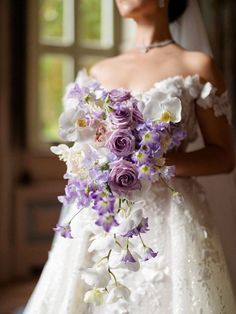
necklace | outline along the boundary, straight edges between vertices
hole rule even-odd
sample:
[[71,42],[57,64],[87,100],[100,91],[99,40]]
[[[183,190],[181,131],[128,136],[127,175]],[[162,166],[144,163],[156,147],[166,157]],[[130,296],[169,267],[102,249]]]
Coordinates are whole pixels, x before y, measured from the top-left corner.
[[168,45],[175,42],[174,41],[173,39],[168,39],[166,40],[165,40],[157,42],[151,43],[150,45],[146,45],[137,47],[141,52],[146,53],[150,50],[154,48],[163,47]]

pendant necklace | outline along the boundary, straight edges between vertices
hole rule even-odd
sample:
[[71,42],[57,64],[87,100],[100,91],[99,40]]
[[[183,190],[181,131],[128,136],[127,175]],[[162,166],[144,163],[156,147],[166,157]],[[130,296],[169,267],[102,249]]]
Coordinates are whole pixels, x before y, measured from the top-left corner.
[[173,39],[169,39],[165,40],[157,42],[152,43],[149,45],[140,46],[136,47],[143,53],[147,53],[150,50],[154,48],[163,47],[175,42]]

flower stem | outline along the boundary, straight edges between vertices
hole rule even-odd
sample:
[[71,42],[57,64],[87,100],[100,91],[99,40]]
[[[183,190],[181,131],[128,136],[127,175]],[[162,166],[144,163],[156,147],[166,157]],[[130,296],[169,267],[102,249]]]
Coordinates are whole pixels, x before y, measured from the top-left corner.
[[146,246],[139,232],[138,234],[140,239],[144,247],[146,247]]
[[111,270],[109,266],[108,271],[110,273],[114,280],[117,287],[117,280],[115,275]]
[[160,176],[161,181],[173,192],[176,192],[176,190],[172,187]]
[[70,220],[69,219],[68,225],[70,225],[73,219],[86,207],[82,207],[78,212],[74,214]]

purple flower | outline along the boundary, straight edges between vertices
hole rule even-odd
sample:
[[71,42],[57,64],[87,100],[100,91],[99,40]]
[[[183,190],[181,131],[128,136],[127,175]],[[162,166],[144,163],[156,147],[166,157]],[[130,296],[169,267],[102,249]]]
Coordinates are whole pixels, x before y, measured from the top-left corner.
[[97,210],[100,215],[103,214],[108,213],[106,212],[112,213],[114,212],[115,198],[112,194],[109,193],[109,194],[103,191],[96,191],[91,194],[92,199],[94,199],[93,209]]
[[171,141],[172,139],[170,146],[169,145],[169,150],[170,150],[174,147],[178,147],[185,138],[186,138],[187,134],[186,130],[182,129],[178,126],[174,124],[171,124]]
[[71,229],[70,224],[61,225],[57,224],[55,229],[54,227],[53,229],[54,231],[59,232],[61,236],[65,238],[69,238],[71,239],[73,238],[71,234]]
[[98,220],[96,220],[95,224],[99,226],[102,226],[105,231],[108,232],[109,232],[112,226],[118,226],[118,222],[116,220],[114,215],[109,213],[104,213],[106,214],[100,215],[99,216]]
[[145,261],[150,260],[148,259],[155,258],[157,256],[158,252],[154,252],[151,248],[147,247],[145,247],[144,250],[145,253],[142,260]]
[[147,164],[144,164],[140,166],[139,171],[139,179],[150,180],[148,181],[152,180],[153,175],[155,175],[155,171],[151,166]]
[[139,109],[138,110],[137,104],[133,104],[132,115],[133,121],[137,122],[138,123],[144,123],[144,119],[143,115]]
[[126,128],[132,125],[132,113],[129,108],[122,106],[119,105],[118,107],[117,105],[114,111],[110,113],[110,120],[113,125],[118,128]]
[[68,92],[67,97],[70,98],[76,98],[80,99],[84,96],[85,92],[80,87],[77,83],[76,83],[72,85]]
[[109,138],[107,144],[111,152],[120,157],[125,157],[133,153],[133,152],[135,148],[135,139],[130,130],[129,130],[118,129],[113,132],[112,133]]
[[135,263],[137,262],[135,258],[133,256],[129,250],[128,248],[126,251],[125,250],[122,256],[121,261],[125,263]]
[[131,96],[130,92],[125,90],[121,88],[119,89],[115,89],[111,90],[108,94],[109,98],[112,102],[122,102],[130,99],[131,97]]
[[128,231],[126,234],[122,235],[124,237],[130,237],[132,238],[134,236],[138,236],[140,232],[141,233],[147,233],[145,232],[149,231],[148,226],[148,217],[146,218],[142,218],[142,219],[138,226]]
[[120,195],[127,195],[129,191],[135,190],[141,188],[141,184],[138,178],[138,171],[136,166],[131,162],[124,160],[120,160],[118,161],[113,163],[113,167],[109,175],[108,182],[110,187],[113,192],[115,192]]
[[132,157],[132,160],[139,165],[141,165],[147,162],[148,160],[148,155],[145,151],[139,150],[138,149]]

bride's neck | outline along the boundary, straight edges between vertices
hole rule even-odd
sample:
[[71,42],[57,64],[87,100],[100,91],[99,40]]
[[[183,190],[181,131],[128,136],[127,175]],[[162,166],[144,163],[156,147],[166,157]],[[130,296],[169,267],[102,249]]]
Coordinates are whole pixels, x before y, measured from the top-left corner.
[[157,42],[172,38],[170,31],[169,26],[168,16],[167,13],[159,11],[151,16],[146,16],[135,20],[137,27],[135,43],[137,47],[138,46],[149,45],[154,42]]

